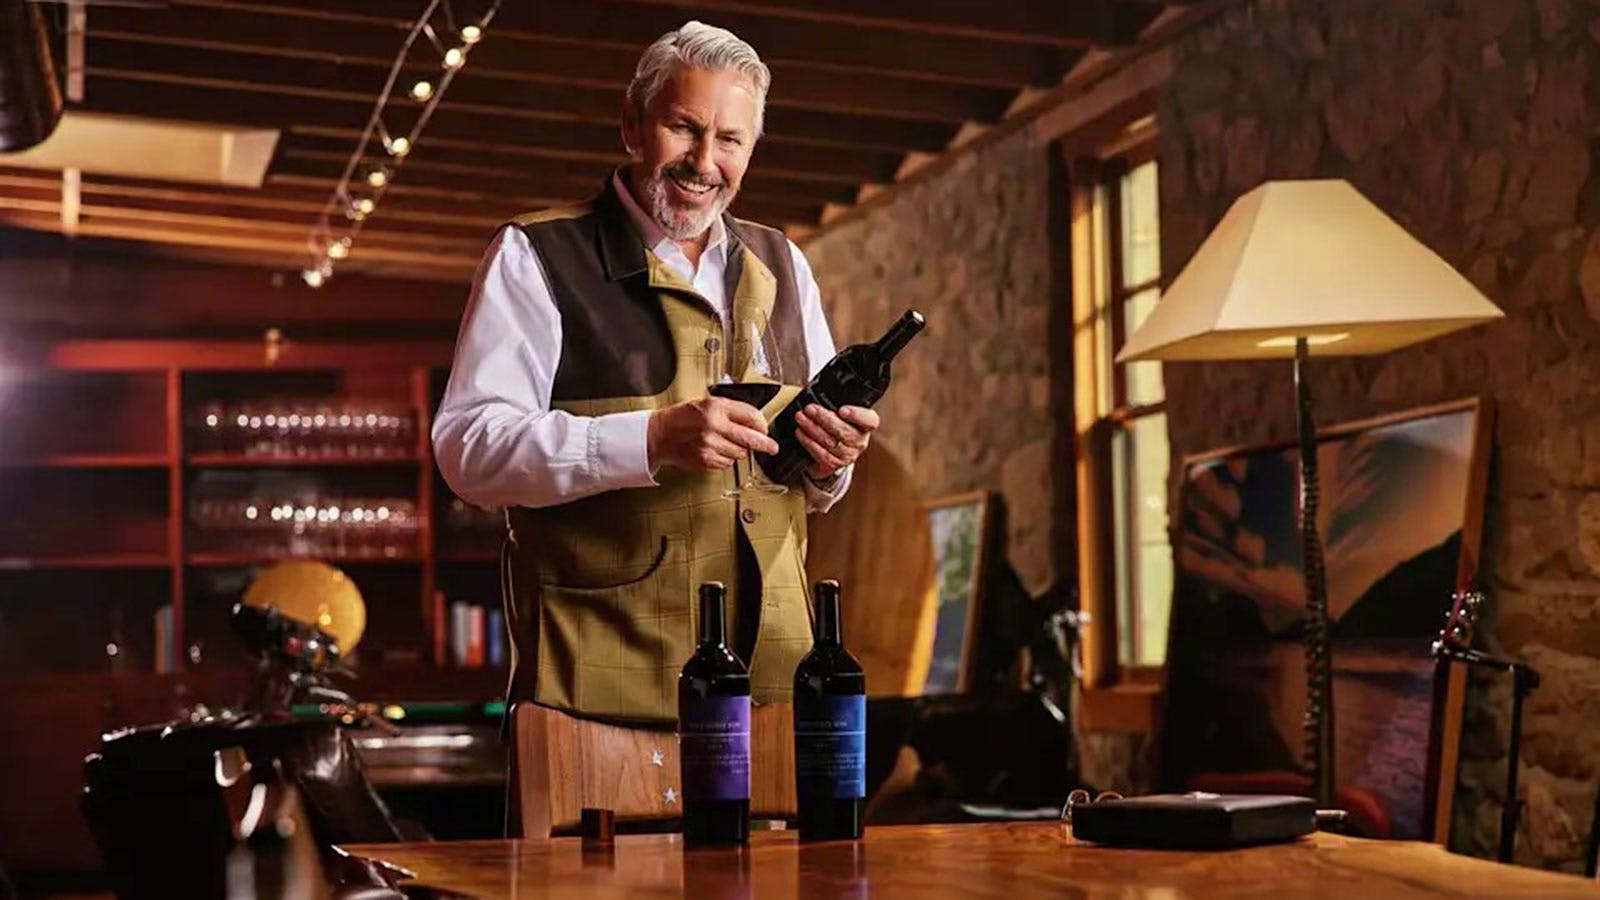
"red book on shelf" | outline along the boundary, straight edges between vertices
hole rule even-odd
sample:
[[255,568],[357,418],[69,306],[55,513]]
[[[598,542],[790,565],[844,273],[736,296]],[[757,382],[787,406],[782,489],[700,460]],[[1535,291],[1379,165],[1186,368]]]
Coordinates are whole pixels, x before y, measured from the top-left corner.
[[432,640],[432,659],[435,667],[443,667],[447,661],[447,643],[449,630],[446,609],[444,592],[436,589],[433,593],[430,619]]
[[484,666],[485,646],[485,609],[481,606],[473,605],[469,607],[467,641],[466,665],[470,668],[478,668]]

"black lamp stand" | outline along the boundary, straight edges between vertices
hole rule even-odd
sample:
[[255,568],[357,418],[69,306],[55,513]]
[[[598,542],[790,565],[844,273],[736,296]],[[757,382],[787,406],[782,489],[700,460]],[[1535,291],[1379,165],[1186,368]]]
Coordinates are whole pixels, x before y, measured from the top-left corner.
[[1296,337],[1293,378],[1296,384],[1301,496],[1300,525],[1303,553],[1303,571],[1308,618],[1306,628],[1307,703],[1304,723],[1305,733],[1304,762],[1313,783],[1319,808],[1332,808],[1334,789],[1334,716],[1330,625],[1323,551],[1317,524],[1320,489],[1318,477],[1317,445],[1309,376],[1308,340],[1304,337]]

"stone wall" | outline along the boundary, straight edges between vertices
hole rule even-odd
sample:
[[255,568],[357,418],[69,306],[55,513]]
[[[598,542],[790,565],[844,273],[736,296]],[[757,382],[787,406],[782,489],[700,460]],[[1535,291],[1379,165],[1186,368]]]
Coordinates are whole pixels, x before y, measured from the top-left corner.
[[[1050,146],[1025,129],[957,161],[953,166],[859,217],[823,231],[803,248],[816,272],[835,339],[841,345],[875,338],[908,305],[925,311],[930,325],[895,368],[895,386],[879,409],[884,418],[882,436],[931,496],[977,489],[998,491],[1007,508],[1006,556],[1032,594],[1064,579],[1075,582],[1070,333],[1065,241],[1068,194],[1053,171]],[[1148,781],[1142,739],[1127,734],[1079,733],[1078,762],[1084,782],[1098,788],[1135,789]]]
[[[1600,177],[1600,3],[1585,0],[1254,0],[1184,39],[1160,110],[1164,272],[1175,275],[1236,197],[1266,178],[1344,177],[1467,276],[1508,313],[1505,321],[1375,359],[1314,363],[1319,420],[1332,422],[1475,394],[1492,396],[1498,411],[1484,538],[1484,580],[1498,609],[1488,634],[1500,649],[1533,663],[1545,677],[1526,710],[1522,776],[1527,806],[1517,850],[1518,862],[1578,870],[1600,772]],[[1293,411],[1287,364],[1171,365],[1167,377],[1174,454],[1292,436]],[[1456,848],[1490,856],[1496,841],[1510,703],[1505,679],[1486,679],[1470,697],[1453,841]]]
[[1038,593],[1063,574],[1060,523],[1070,521],[1063,494],[1073,476],[1070,457],[1052,458],[1050,325],[1052,281],[1048,149],[1021,132],[965,157],[954,166],[857,218],[826,230],[803,248],[816,274],[835,339],[840,346],[875,339],[908,307],[926,313],[929,326],[894,367],[894,387],[878,410],[884,418],[882,437],[931,496],[980,489],[1000,491],[1008,512],[1008,556],[1029,590]]

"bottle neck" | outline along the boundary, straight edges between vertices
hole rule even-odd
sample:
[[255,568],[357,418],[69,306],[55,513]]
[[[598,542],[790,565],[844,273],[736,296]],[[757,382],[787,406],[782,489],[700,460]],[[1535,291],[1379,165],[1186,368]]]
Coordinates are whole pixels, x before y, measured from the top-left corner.
[[883,361],[888,362],[924,327],[925,321],[921,314],[913,310],[909,310],[873,345]]
[[815,592],[815,610],[816,620],[815,643],[819,645],[834,646],[842,646],[842,629],[840,611],[840,593],[837,583],[825,582],[818,585]]
[[703,645],[720,646],[725,644],[724,596],[725,592],[721,585],[703,585],[700,590],[699,621],[698,635],[699,643]]

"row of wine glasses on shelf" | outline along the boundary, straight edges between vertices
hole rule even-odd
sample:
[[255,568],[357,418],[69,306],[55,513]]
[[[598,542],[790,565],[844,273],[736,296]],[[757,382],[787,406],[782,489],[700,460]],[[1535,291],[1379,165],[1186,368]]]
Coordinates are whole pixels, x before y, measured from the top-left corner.
[[416,418],[410,405],[380,400],[292,398],[203,403],[192,409],[188,417],[191,447],[198,453],[224,453],[250,456],[287,457],[343,456],[383,458],[409,455],[416,451]]
[[195,498],[189,509],[197,548],[207,552],[231,552],[267,556],[399,557],[418,554],[419,514],[415,500],[402,497],[333,497],[304,494],[294,497]]

